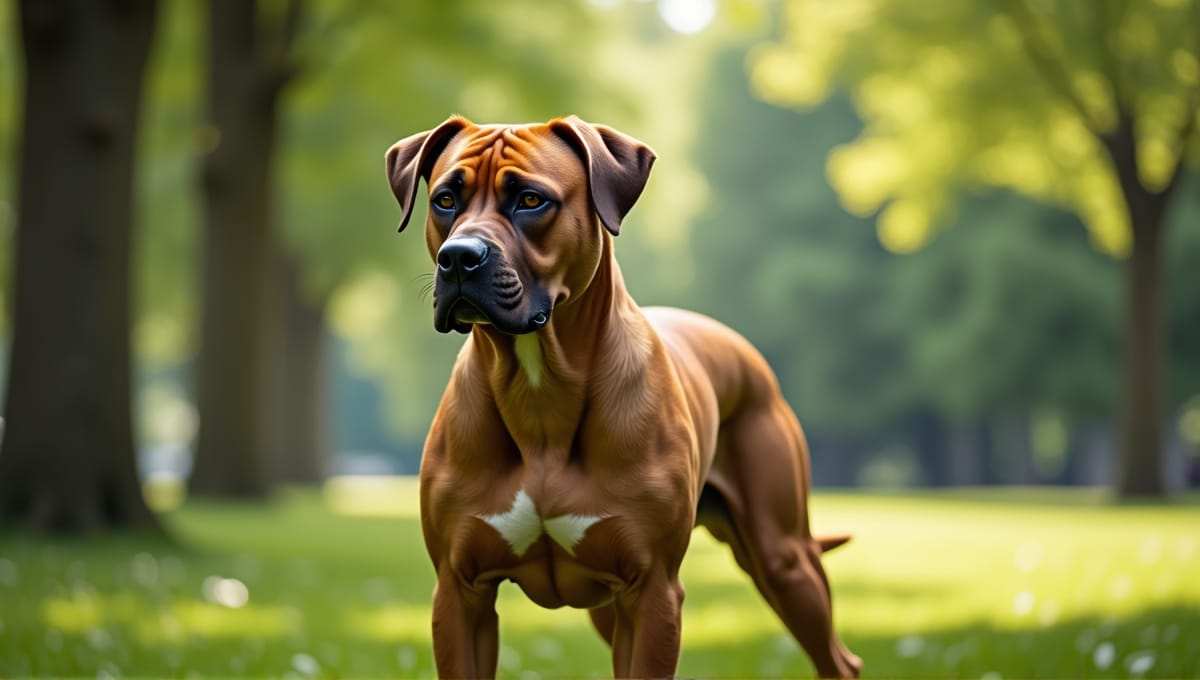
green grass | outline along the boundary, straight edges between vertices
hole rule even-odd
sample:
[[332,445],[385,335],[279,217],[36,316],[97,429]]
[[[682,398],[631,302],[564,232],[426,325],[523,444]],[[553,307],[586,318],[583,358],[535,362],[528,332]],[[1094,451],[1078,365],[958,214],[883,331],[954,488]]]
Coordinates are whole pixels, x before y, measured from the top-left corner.
[[[325,494],[289,492],[267,507],[193,502],[167,516],[176,544],[133,536],[63,541],[0,533],[0,675],[316,675],[335,677],[432,676],[427,609],[433,580],[421,542],[411,482]],[[838,627],[850,648],[864,658],[867,677],[1200,677],[1200,506],[1110,506],[1094,493],[1039,490],[912,495],[818,494],[812,502],[817,531],[855,533],[854,541],[827,557]],[[688,589],[680,674],[694,676],[812,676],[810,665],[722,548],[698,530],[682,576]],[[501,676],[607,676],[608,654],[582,611],[537,609],[510,583],[501,589]],[[382,512],[385,516],[334,514],[331,505],[341,512]]]

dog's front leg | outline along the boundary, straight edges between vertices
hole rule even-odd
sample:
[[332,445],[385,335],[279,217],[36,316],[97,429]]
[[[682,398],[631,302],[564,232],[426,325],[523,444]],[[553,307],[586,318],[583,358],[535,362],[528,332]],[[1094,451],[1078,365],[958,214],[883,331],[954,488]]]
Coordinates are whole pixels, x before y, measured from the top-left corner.
[[680,651],[681,629],[681,610],[684,597],[684,589],[676,574],[669,574],[663,569],[649,575],[638,585],[617,595],[614,602],[615,618],[613,632],[613,669],[615,677],[658,678],[674,676]]
[[455,574],[440,571],[433,599],[432,633],[436,665],[440,678],[494,678],[496,673],[498,650],[498,619],[495,609],[497,587],[495,583],[483,585],[465,582]]

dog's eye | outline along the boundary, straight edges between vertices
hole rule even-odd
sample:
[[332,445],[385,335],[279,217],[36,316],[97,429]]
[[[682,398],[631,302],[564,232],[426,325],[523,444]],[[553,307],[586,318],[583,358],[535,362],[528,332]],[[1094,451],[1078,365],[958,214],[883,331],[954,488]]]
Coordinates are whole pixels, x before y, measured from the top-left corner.
[[435,205],[445,210],[449,210],[455,208],[455,200],[453,196],[450,192],[440,192],[434,199]]
[[519,209],[536,209],[545,203],[545,199],[537,193],[529,191],[524,191],[518,198],[517,204]]

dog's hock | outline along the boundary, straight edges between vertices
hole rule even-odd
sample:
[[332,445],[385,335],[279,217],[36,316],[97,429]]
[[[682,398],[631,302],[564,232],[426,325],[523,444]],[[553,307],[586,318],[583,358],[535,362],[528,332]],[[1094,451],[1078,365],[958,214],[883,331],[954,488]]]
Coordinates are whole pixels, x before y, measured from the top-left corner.
[[531,498],[523,488],[518,491],[508,512],[489,515],[479,516],[481,520],[493,527],[509,545],[516,556],[521,557],[543,534],[547,535],[571,555],[574,556],[574,547],[581,541],[589,527],[605,517],[571,514],[544,519],[539,514]]

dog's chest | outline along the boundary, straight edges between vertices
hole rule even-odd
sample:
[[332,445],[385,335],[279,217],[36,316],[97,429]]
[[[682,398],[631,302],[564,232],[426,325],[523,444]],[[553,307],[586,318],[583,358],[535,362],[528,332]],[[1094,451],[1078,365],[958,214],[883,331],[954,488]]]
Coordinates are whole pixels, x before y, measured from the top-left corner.
[[591,526],[604,519],[605,515],[586,515],[570,513],[551,516],[543,515],[525,489],[521,488],[517,492],[508,511],[492,514],[477,515],[478,518],[490,526],[505,540],[515,557],[522,557],[541,536],[547,536],[571,555],[575,554],[575,547],[584,537]]

